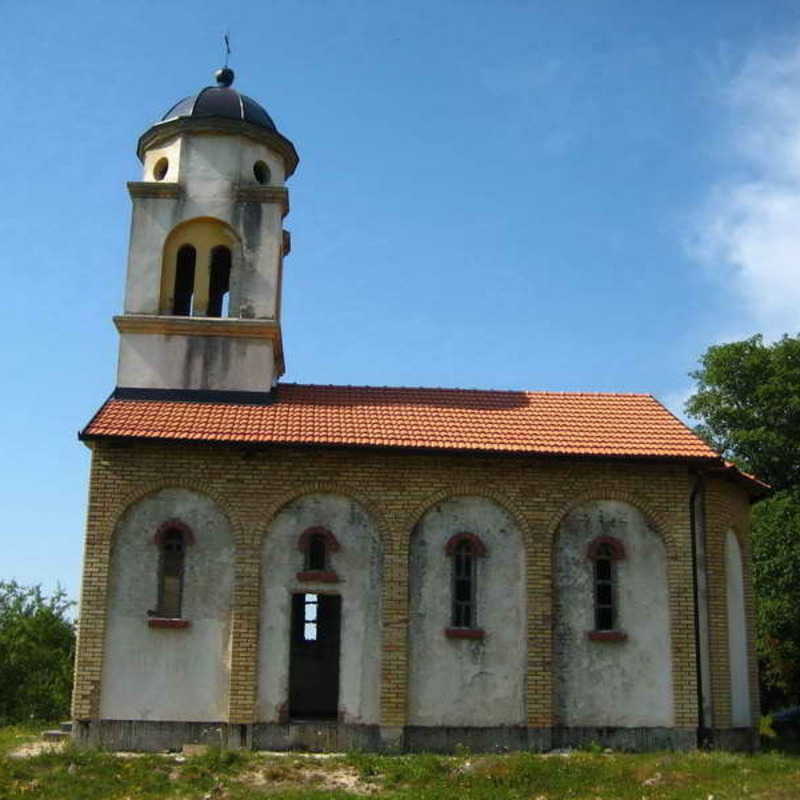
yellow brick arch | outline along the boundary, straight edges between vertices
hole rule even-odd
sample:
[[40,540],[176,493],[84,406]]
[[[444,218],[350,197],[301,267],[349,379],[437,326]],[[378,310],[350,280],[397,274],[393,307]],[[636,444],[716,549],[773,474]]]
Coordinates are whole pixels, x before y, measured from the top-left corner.
[[[677,546],[671,528],[670,520],[666,516],[652,508],[646,499],[635,493],[616,489],[607,489],[601,486],[596,486],[591,489],[586,489],[570,497],[558,510],[551,514],[544,526],[544,531],[549,540],[552,551],[562,521],[574,510],[582,505],[595,501],[614,501],[626,503],[640,512],[645,518],[648,523],[664,541],[668,559],[673,560],[677,554]],[[687,496],[686,507],[687,515],[689,500]]]
[[323,494],[334,495],[349,499],[361,506],[368,517],[379,537],[382,546],[384,550],[390,542],[384,516],[379,508],[367,497],[349,485],[333,482],[309,482],[295,487],[291,490],[273,499],[263,511],[264,522],[259,538],[263,540],[268,534],[272,523],[280,513],[292,503],[304,497],[317,494]]
[[408,532],[409,536],[428,511],[438,504],[457,497],[479,497],[492,501],[511,517],[518,529],[525,549],[529,548],[531,525],[527,516],[519,505],[511,498],[500,490],[485,485],[460,483],[448,486],[430,495],[416,505],[412,511],[406,515],[400,529]]
[[194,284],[195,304],[200,313],[205,314],[209,298],[210,265],[211,251],[218,246],[227,247],[231,252],[231,276],[238,270],[242,257],[242,248],[240,240],[236,232],[231,226],[219,219],[211,217],[198,217],[182,222],[170,231],[164,242],[161,278],[161,286],[159,307],[161,314],[171,314],[174,298],[176,267],[178,252],[183,245],[192,245],[196,254],[196,262]]
[[170,489],[182,489],[205,497],[214,503],[223,513],[229,524],[233,541],[237,551],[245,542],[244,529],[233,507],[224,497],[208,487],[198,488],[196,482],[176,480],[172,479],[153,482],[139,486],[122,497],[119,502],[108,511],[106,523],[102,525],[101,529],[107,537],[108,543],[112,542],[120,521],[130,508],[152,495],[160,491]]

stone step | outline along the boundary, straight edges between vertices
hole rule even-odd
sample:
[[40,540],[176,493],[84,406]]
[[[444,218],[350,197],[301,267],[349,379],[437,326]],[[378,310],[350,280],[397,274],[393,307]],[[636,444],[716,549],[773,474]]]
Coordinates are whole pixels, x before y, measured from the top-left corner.
[[70,733],[59,729],[60,730],[51,730],[43,731],[41,735],[42,741],[53,742],[63,741],[70,738]]
[[68,733],[72,733],[73,725],[72,721],[62,721],[60,724],[60,730]]

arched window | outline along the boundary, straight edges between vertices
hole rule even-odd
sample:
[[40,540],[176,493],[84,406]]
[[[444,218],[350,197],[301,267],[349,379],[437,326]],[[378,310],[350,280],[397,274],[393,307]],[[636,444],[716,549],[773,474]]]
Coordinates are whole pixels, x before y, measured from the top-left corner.
[[298,580],[305,581],[333,583],[339,580],[330,563],[330,554],[340,549],[339,542],[331,531],[321,526],[316,526],[307,529],[302,533],[298,541],[298,549],[303,553],[304,561],[303,570],[297,573]]
[[310,537],[309,544],[306,554],[306,562],[305,566],[307,570],[326,570],[328,559],[326,537],[320,533],[315,533]]
[[182,599],[185,552],[185,543],[183,533],[176,529],[169,529],[162,536],[160,559],[160,570],[159,615],[165,618],[180,618]]
[[220,245],[211,249],[209,283],[209,294],[207,310],[207,316],[212,317],[228,316],[227,301],[229,297],[231,262],[231,252],[228,247]]
[[445,553],[452,558],[451,575],[451,626],[448,630],[448,635],[453,635],[459,629],[479,630],[477,622],[478,613],[477,602],[477,558],[486,555],[486,548],[477,534],[461,533],[450,538],[445,548]]
[[452,578],[453,582],[452,627],[459,627],[470,628],[475,626],[476,609],[475,605],[476,563],[472,545],[466,538],[456,546],[453,555]]
[[182,619],[182,608],[186,547],[194,541],[191,529],[180,520],[170,520],[159,527],[153,540],[159,550],[158,571],[158,597],[156,609],[148,612],[151,627],[185,627],[189,622]]
[[182,246],[178,251],[176,259],[175,279],[172,314],[190,316],[192,312],[192,303],[194,291],[196,256],[196,251],[193,246],[188,244]]
[[594,631],[599,632],[616,631],[618,620],[617,587],[616,562],[625,558],[625,551],[621,542],[611,537],[601,537],[590,542],[588,550],[588,557],[593,563],[594,623]]

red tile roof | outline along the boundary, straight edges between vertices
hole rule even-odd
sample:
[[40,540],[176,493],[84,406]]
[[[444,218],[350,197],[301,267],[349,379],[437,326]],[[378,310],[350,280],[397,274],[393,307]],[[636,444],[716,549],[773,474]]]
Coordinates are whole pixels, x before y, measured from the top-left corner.
[[236,403],[110,398],[82,433],[82,438],[127,437],[167,440],[336,445],[508,452],[565,455],[720,460],[715,452],[649,394],[562,393],[416,388],[392,388],[279,384],[276,401],[265,406]]

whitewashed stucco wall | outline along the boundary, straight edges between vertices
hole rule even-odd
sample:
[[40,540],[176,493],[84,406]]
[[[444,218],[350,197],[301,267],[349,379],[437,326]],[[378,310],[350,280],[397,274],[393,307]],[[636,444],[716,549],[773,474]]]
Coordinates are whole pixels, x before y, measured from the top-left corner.
[[[555,554],[555,575],[557,611],[555,630],[555,677],[557,689],[557,709],[561,724],[568,726],[660,727],[674,724],[671,644],[665,547],[661,538],[637,509],[622,502],[602,500],[585,503],[571,512],[560,525]],[[586,634],[594,628],[593,564],[587,556],[588,543],[599,536],[610,536],[622,541],[627,558],[616,563],[617,575],[618,629],[627,633],[627,640],[619,642],[591,641]]]
[[[223,721],[227,718],[229,674],[230,622],[233,579],[234,545],[227,517],[208,497],[182,489],[164,489],[145,498],[130,508],[119,522],[112,545],[110,585],[100,713],[104,719],[180,721]],[[192,529],[195,541],[186,547],[182,615],[191,625],[182,629],[149,628],[147,611],[157,607],[159,551],[153,537],[161,523],[178,518]]]
[[[262,556],[262,608],[258,672],[257,721],[279,722],[288,699],[291,609],[291,596],[296,593],[319,593],[340,594],[342,601],[339,710],[342,721],[357,724],[378,724],[379,706],[381,631],[381,543],[373,522],[361,506],[349,498],[328,494],[313,494],[294,500],[271,523],[263,541]],[[337,539],[342,549],[330,555],[330,566],[338,574],[339,582],[317,584],[297,581],[296,574],[304,569],[304,558],[297,545],[300,536],[306,529],[316,526],[326,527]]]
[[[409,632],[410,662],[408,723],[420,726],[492,726],[525,724],[524,685],[526,650],[525,559],[521,534],[510,515],[492,501],[481,497],[459,497],[440,503],[425,515],[412,536],[410,551],[410,611]],[[487,549],[488,555],[477,560],[477,626],[485,631],[485,638],[478,640],[446,638],[445,631],[451,624],[451,558],[446,555],[445,546],[450,537],[463,532],[478,534]]]

